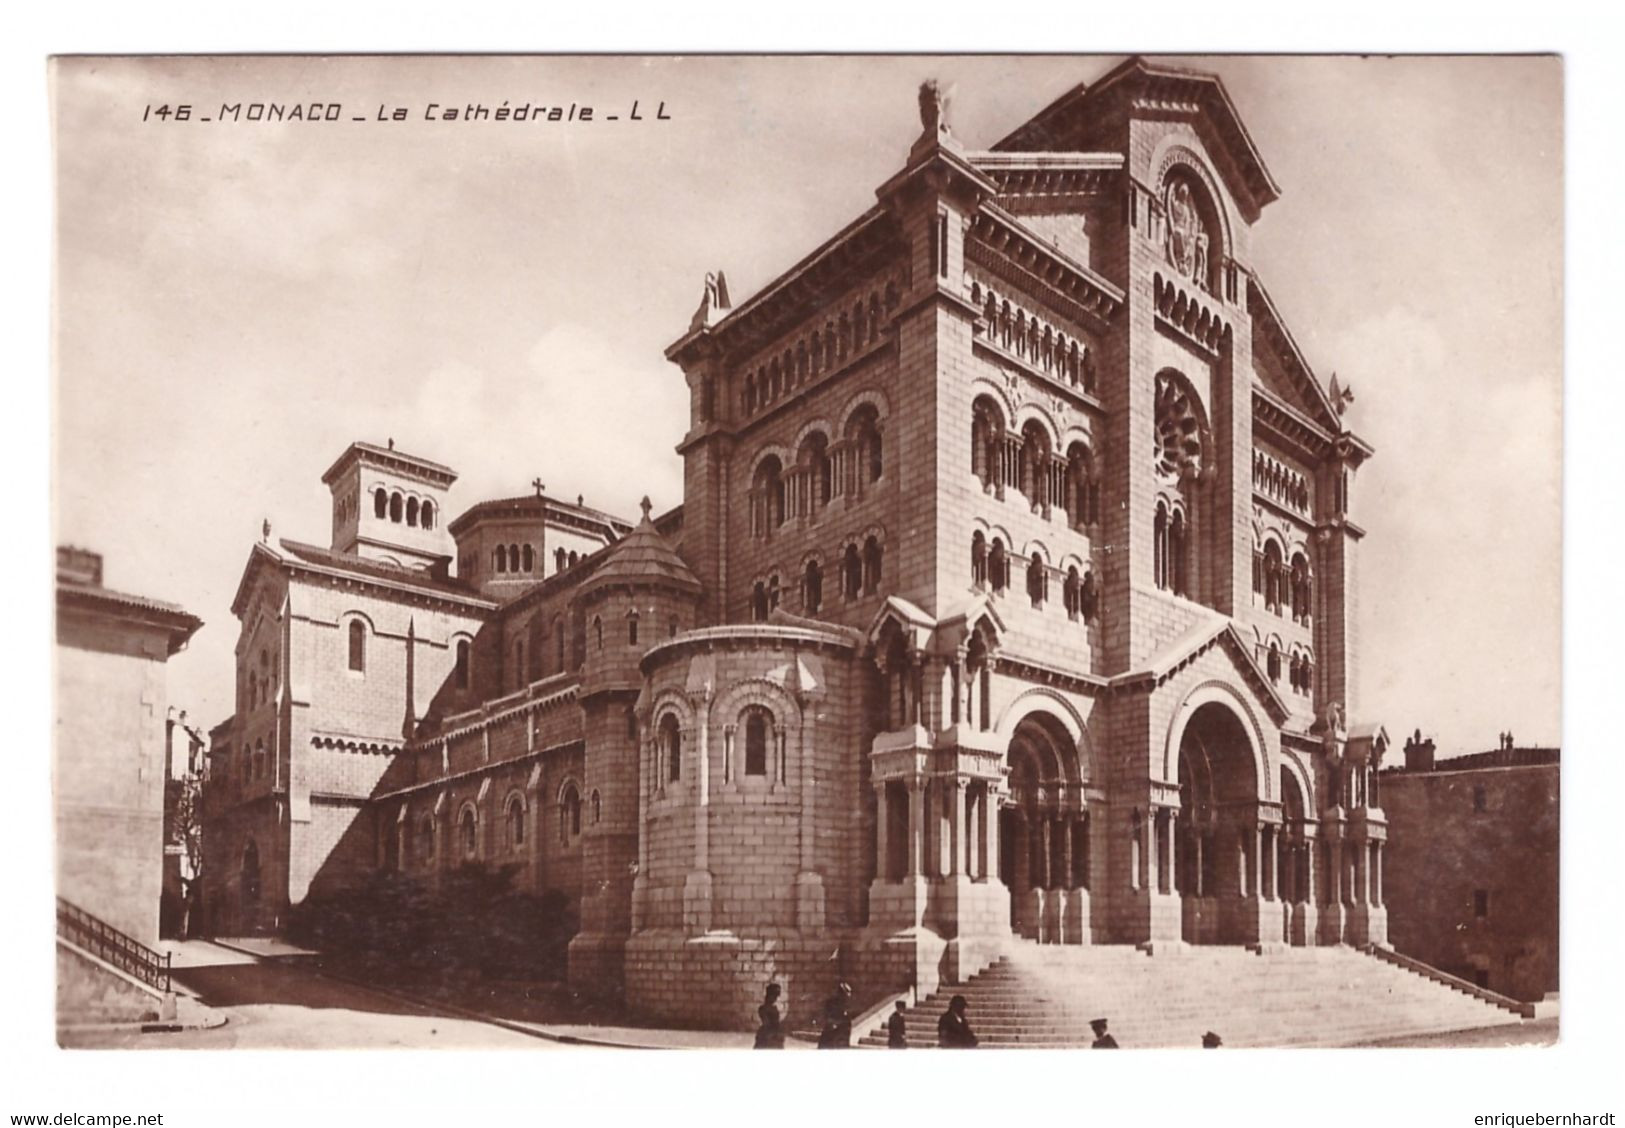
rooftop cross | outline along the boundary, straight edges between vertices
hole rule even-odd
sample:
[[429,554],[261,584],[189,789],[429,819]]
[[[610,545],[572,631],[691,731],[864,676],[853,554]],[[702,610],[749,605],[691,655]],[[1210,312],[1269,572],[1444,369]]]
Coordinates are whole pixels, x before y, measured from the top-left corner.
[[541,498],[545,489],[545,485],[541,479],[537,476],[530,484],[535,489],[537,498]]
[[652,503],[646,494],[640,501],[643,519],[646,521],[650,520],[650,515],[652,507]]

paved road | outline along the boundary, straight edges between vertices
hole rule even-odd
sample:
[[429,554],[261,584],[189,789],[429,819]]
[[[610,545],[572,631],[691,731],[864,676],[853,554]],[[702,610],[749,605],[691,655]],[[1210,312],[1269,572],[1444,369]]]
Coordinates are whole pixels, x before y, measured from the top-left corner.
[[263,960],[198,940],[176,948],[174,977],[179,990],[194,995],[198,1001],[227,1015],[225,1026],[169,1033],[89,1032],[64,1039],[71,1046],[157,1048],[306,1048],[313,1049],[411,1047],[559,1049],[565,1046],[486,1023],[450,1016],[370,990],[323,976],[295,960]]

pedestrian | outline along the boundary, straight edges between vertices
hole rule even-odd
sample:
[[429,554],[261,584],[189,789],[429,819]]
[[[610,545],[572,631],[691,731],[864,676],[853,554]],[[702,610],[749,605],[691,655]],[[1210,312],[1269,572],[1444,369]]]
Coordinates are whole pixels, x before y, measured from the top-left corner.
[[906,1006],[904,1000],[900,999],[895,1003],[894,1013],[889,1017],[887,1024],[888,1038],[888,1049],[903,1049],[908,1048],[905,1012]]
[[1091,1049],[1115,1049],[1120,1047],[1113,1036],[1107,1032],[1108,1020],[1103,1017],[1092,1020],[1090,1025],[1095,1037]]
[[968,1004],[963,995],[955,995],[951,1000],[948,1008],[939,1020],[938,1027],[939,1048],[975,1048],[980,1042],[969,1025],[966,1015]]
[[764,1002],[758,1009],[760,1024],[755,1036],[754,1049],[785,1049],[786,1037],[777,1001],[781,994],[781,987],[774,982],[766,986]]
[[850,1048],[852,1019],[850,1005],[853,990],[846,982],[840,982],[824,1006],[822,1030],[817,1045],[819,1049]]
[[1202,1038],[1202,1046],[1204,1049],[1211,1048],[1218,1048],[1222,1047],[1222,1040],[1219,1035],[1214,1032],[1210,1031],[1204,1034]]

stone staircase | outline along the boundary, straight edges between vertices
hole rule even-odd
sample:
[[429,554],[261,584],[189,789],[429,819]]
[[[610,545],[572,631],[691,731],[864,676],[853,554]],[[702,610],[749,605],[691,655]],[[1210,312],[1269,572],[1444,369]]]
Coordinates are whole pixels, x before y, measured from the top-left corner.
[[[1477,1028],[1522,1021],[1515,1011],[1369,954],[1350,948],[1290,948],[1261,955],[1243,948],[1191,947],[1150,956],[1131,946],[1043,946],[1025,943],[962,985],[945,987],[905,1013],[912,1046],[935,1046],[937,1021],[955,993],[968,999],[968,1018],[983,1047],[1087,1047],[1093,1039],[1088,1021],[1104,1016],[1121,1047],[1199,1047],[1204,1031],[1219,1033],[1226,1047],[1346,1046],[1374,1039]],[[859,1045],[885,1047],[884,1027],[864,1032]]]

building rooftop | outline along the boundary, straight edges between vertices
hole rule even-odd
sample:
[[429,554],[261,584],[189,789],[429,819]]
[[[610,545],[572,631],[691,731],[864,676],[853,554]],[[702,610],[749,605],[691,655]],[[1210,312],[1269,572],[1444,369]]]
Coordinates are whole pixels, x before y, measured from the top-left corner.
[[444,487],[449,487],[457,478],[456,472],[442,464],[397,450],[390,439],[390,445],[383,447],[361,441],[353,442],[321,477],[323,484],[331,485],[355,460],[384,466],[399,473]]
[[458,536],[481,520],[494,517],[553,518],[563,524],[586,524],[599,526],[613,538],[624,535],[633,528],[631,522],[607,512],[580,504],[574,504],[543,494],[532,494],[480,501],[452,521],[448,527],[453,537]]
[[142,623],[168,631],[169,654],[178,653],[203,624],[202,620],[175,604],[147,597],[116,591],[102,586],[102,556],[87,549],[62,546],[58,548],[58,566],[56,586],[58,610],[73,608]]

